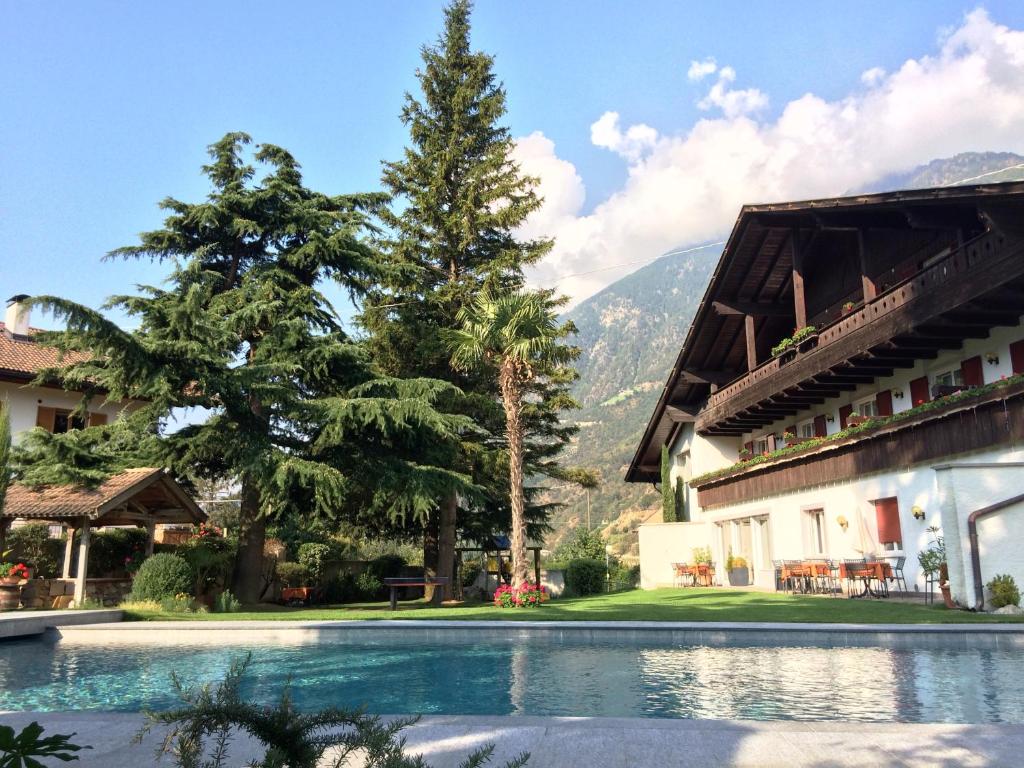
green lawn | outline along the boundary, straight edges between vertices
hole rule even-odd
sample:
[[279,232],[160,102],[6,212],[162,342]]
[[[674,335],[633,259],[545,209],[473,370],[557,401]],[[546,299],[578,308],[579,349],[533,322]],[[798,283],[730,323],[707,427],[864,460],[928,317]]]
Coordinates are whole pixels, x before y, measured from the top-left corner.
[[639,590],[582,598],[567,598],[550,601],[539,608],[500,609],[488,604],[431,607],[420,601],[402,602],[396,612],[389,611],[386,603],[359,604],[333,607],[287,608],[276,606],[261,606],[239,613],[177,614],[147,611],[128,611],[127,620],[386,620],[390,619],[620,621],[820,622],[855,623],[965,623],[1021,621],[1021,617],[1007,617],[948,610],[940,605],[911,604],[886,600],[835,598],[701,588],[643,591]]

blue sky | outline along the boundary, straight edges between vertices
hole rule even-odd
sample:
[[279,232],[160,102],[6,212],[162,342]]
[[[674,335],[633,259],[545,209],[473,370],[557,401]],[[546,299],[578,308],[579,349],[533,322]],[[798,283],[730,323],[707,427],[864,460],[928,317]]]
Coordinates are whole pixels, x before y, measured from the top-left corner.
[[[195,200],[207,191],[199,172],[206,145],[231,129],[289,148],[304,166],[308,184],[331,193],[377,189],[380,160],[399,156],[406,137],[397,117],[405,90],[413,89],[420,44],[433,40],[441,26],[440,2],[341,3],[179,2],[174,4],[17,2],[0,3],[0,146],[4,168],[0,183],[0,295],[55,293],[95,306],[111,293],[129,291],[135,282],[155,282],[164,270],[150,265],[101,262],[102,254],[161,222],[156,203],[166,195]],[[637,192],[645,175],[660,167],[664,179],[688,177],[662,158],[694,151],[693,134],[714,129],[740,145],[752,124],[757,141],[780,134],[786,108],[808,93],[833,106],[883,86],[907,61],[939,56],[944,33],[962,28],[975,5],[956,2],[763,3],[551,2],[479,2],[474,19],[474,45],[496,55],[498,73],[509,91],[508,123],[514,136],[539,138],[523,161],[531,172],[564,176],[565,185],[549,188],[554,219],[536,224],[568,245],[536,279],[540,283],[584,266],[655,256],[663,247],[712,237],[727,225],[745,184],[704,194],[724,198],[701,229],[667,209],[660,219],[679,219],[679,226],[648,238],[632,233],[616,246],[613,211],[603,203],[645,194],[670,199],[674,186]],[[988,2],[986,24],[975,24],[961,55],[969,58],[976,39],[997,39],[997,30],[1024,28],[1024,3]],[[958,143],[936,141],[933,151],[1024,149],[967,125]],[[776,183],[749,194],[771,195],[828,188],[812,177],[795,186]],[[594,282],[565,284],[577,298],[624,274],[620,269]],[[739,92],[745,106],[707,98],[716,76],[727,93]],[[688,77],[692,61],[716,61],[716,71],[702,78]],[[866,173],[891,168],[898,151],[857,172]],[[724,166],[732,155],[724,139],[714,144]],[[612,111],[620,120],[607,119],[600,139],[591,126]],[[627,126],[640,126],[638,143],[626,145]],[[1013,89],[993,74],[991,86]]]

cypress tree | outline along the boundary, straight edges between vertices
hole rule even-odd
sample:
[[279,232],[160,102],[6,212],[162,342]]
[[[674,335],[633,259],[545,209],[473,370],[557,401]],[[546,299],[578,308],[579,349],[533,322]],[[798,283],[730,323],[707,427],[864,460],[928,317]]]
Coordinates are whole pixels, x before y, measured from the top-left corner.
[[660,466],[661,476],[661,486],[663,510],[663,522],[676,522],[675,496],[671,476],[671,468],[669,451],[666,445],[661,447],[661,462]]
[[681,477],[677,477],[675,485],[674,516],[674,520],[678,522],[690,522],[689,511],[686,500],[687,494],[687,484],[683,481]]
[[[506,107],[505,88],[495,79],[492,56],[470,49],[470,1],[456,0],[446,7],[444,29],[436,43],[422,49],[423,66],[417,73],[421,95],[406,94],[401,120],[409,131],[409,143],[401,160],[384,163],[382,182],[393,204],[381,214],[388,232],[381,245],[388,269],[384,281],[365,301],[361,322],[367,330],[373,357],[387,375],[403,377],[424,376],[448,381],[467,393],[470,416],[492,435],[502,434],[504,423],[494,376],[485,370],[455,371],[443,341],[444,332],[458,329],[457,313],[485,290],[496,295],[523,287],[522,267],[540,259],[552,247],[549,240],[520,241],[513,233],[542,202],[534,191],[535,179],[524,176],[511,158],[513,140],[502,122]],[[526,417],[534,440],[526,449],[527,470],[559,472],[553,459],[573,430],[558,423],[557,408],[570,404],[565,382],[549,379],[538,385],[540,398]],[[456,465],[489,491],[486,507],[508,517],[508,460],[500,455],[494,442],[467,436]],[[442,498],[424,528],[424,559],[427,572],[451,578],[460,504],[455,494]],[[463,519],[464,527],[482,533],[489,525]],[[531,534],[539,533],[542,527],[534,525]]]

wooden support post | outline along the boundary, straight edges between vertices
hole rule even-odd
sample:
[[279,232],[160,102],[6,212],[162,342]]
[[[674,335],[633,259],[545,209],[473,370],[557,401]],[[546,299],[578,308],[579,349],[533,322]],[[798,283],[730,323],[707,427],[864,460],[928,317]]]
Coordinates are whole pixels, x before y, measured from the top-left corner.
[[533,551],[534,557],[534,564],[535,584],[539,587],[541,582],[540,569],[540,560],[539,549],[535,548]]
[[799,329],[807,325],[807,320],[803,266],[803,256],[800,245],[800,230],[793,230],[791,239],[793,258],[792,278],[795,319],[795,328]]
[[77,566],[77,574],[74,592],[74,602],[76,607],[80,607],[84,603],[86,596],[86,585],[90,539],[90,527],[88,518],[83,518],[81,529],[81,534],[79,546],[79,554]]
[[877,287],[873,279],[869,274],[870,268],[869,259],[866,251],[864,234],[863,230],[858,230],[858,243],[863,291],[863,299],[865,303],[874,299],[877,295]]
[[752,371],[758,366],[757,351],[755,318],[751,315],[745,315],[745,328],[748,371]]
[[68,524],[66,528],[67,539],[65,545],[62,573],[62,579],[70,579],[71,577],[74,546],[75,529],[72,525]]
[[145,528],[147,533],[147,537],[145,551],[145,555],[147,558],[153,555],[155,542],[155,521],[150,520],[146,523]]

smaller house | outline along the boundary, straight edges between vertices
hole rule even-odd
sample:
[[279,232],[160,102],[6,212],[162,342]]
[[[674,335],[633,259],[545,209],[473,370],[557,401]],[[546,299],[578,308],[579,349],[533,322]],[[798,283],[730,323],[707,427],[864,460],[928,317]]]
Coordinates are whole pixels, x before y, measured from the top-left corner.
[[77,486],[49,486],[35,489],[16,482],[9,488],[5,505],[0,515],[0,551],[4,550],[7,529],[15,519],[67,525],[68,535],[64,556],[62,577],[70,581],[75,534],[79,533],[79,549],[74,591],[75,604],[80,606],[85,599],[91,529],[109,526],[136,526],[146,528],[148,535],[146,554],[152,555],[155,531],[158,524],[197,524],[206,520],[207,516],[184,489],[161,468],[136,468],[115,475],[93,489]]

